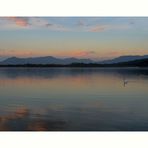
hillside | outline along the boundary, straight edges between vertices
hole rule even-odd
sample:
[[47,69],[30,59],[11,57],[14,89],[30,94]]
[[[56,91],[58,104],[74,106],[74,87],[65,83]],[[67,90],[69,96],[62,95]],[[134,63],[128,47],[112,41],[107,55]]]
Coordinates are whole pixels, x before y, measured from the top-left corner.
[[40,57],[24,58],[12,57],[5,60],[1,62],[0,61],[0,65],[16,65],[31,64],[64,64],[79,63],[93,63],[93,60],[88,59],[84,59],[72,58],[74,57],[70,58],[64,58],[64,59],[52,57],[53,56],[47,56],[45,57]]

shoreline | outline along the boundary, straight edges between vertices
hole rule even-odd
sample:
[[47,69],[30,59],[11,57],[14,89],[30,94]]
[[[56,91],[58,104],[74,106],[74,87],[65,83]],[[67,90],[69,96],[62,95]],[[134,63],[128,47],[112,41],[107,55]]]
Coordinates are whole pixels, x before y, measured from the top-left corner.
[[120,69],[118,68],[123,69],[130,69],[128,68],[133,69],[148,69],[148,66],[77,66],[63,65],[56,65],[52,66],[46,65],[0,65],[0,68],[101,68],[105,69],[103,68],[107,69],[114,68]]

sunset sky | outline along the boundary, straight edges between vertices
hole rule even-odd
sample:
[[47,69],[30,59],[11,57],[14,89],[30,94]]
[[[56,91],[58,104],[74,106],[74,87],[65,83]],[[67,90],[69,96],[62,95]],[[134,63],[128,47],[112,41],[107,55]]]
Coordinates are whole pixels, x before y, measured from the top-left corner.
[[69,57],[86,58],[90,58],[96,60],[109,59],[123,55],[141,55],[148,54],[148,17],[85,17],[0,17],[0,60],[13,56],[22,57],[50,56],[60,57],[61,58]]

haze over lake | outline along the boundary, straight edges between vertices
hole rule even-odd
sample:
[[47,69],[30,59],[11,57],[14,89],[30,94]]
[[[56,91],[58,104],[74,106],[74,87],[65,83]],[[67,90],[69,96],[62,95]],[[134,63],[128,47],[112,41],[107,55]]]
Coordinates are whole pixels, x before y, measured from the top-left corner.
[[66,130],[75,131],[115,131],[134,131],[141,130],[148,131],[148,90],[147,92],[148,84],[148,69],[144,68],[105,68],[107,69],[99,68],[0,68],[0,130],[49,130],[68,131]]

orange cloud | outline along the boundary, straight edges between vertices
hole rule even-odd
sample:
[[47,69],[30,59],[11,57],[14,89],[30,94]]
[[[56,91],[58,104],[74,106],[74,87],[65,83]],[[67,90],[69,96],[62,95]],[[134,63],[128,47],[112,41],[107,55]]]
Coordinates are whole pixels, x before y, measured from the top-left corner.
[[24,17],[8,17],[7,19],[13,22],[17,25],[23,27],[25,27],[29,25],[29,21],[28,18]]
[[98,25],[90,27],[88,31],[93,32],[99,32],[109,30],[118,30],[122,29],[120,30],[125,29],[129,29],[130,27],[130,25]]
[[103,31],[109,28],[109,26],[107,25],[98,25],[93,27],[89,30],[92,32],[98,32]]

